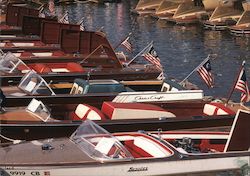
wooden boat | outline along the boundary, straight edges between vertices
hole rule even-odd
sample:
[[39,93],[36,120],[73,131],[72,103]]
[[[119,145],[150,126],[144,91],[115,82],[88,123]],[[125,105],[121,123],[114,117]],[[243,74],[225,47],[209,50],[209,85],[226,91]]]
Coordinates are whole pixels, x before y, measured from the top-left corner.
[[240,169],[250,166],[249,159],[250,151],[248,151],[250,145],[249,122],[249,113],[245,112],[240,112],[236,118],[229,133],[197,131],[165,132],[148,133],[142,132],[110,133],[96,124],[90,121],[86,121],[68,138],[47,139],[21,143],[17,145],[12,145],[0,148],[0,158],[1,156],[0,166],[3,176],[8,175],[14,172],[30,175],[38,174],[39,175],[67,175],[72,172],[76,175],[115,175],[119,172],[120,175],[128,175],[142,173],[145,175],[172,175],[188,173],[200,173],[216,171],[224,171]]
[[163,0],[159,6],[156,10],[155,14],[152,14],[153,17],[156,17],[160,19],[166,19],[173,16],[179,5],[180,4],[184,1],[183,0],[177,1],[167,0]]
[[154,13],[155,13],[156,10],[159,6],[163,0],[140,0],[136,6],[136,8],[132,11],[140,15],[148,15]]
[[[146,65],[134,63],[128,66],[124,66],[117,57],[110,45],[106,45],[99,47],[91,45],[87,48],[84,48],[84,51],[88,52],[93,49],[97,47],[96,52],[90,56],[87,57],[79,63],[73,62],[59,62],[51,64],[53,62],[42,63],[38,63],[26,64],[22,61],[10,53],[7,53],[1,60],[1,66],[2,86],[7,85],[16,85],[19,83],[25,72],[32,69],[39,73],[43,78],[49,82],[52,81],[56,82],[60,81],[73,82],[75,78],[80,78],[87,79],[91,74],[91,79],[105,79],[128,80],[134,80],[139,79],[143,80],[156,79],[162,72],[153,65]],[[93,32],[89,32],[90,36],[94,37],[95,36]],[[103,40],[101,41],[107,42],[107,40]],[[40,54],[46,54],[45,52]]]
[[[39,75],[33,71],[29,71],[22,79],[18,86],[2,86],[1,88],[6,97],[6,106],[18,106],[28,104],[33,98],[37,98],[46,102],[46,103],[53,104],[59,103],[63,99],[65,103],[77,103],[79,102],[94,103],[96,106],[104,101],[112,101],[116,97],[115,102],[126,102],[130,101],[137,102],[153,101],[157,102],[189,100],[190,101],[194,100],[203,101],[203,90],[184,90],[176,91],[177,89],[168,84],[161,81],[134,81],[124,82],[124,81],[120,83],[114,80],[91,80],[75,79],[74,84],[65,82],[61,83],[48,83]],[[134,92],[134,90],[140,90],[140,92]],[[120,92],[131,92],[126,94]],[[175,90],[171,92],[170,90]]]
[[238,20],[242,14],[242,11],[234,9],[235,8],[231,7],[218,6],[213,12],[209,20],[204,21],[203,24],[204,28],[208,29],[219,30],[224,30],[228,28],[228,26],[230,26],[235,25]]
[[233,6],[236,0],[229,0],[224,2],[220,0],[202,0],[202,2],[204,6],[206,11],[214,11],[214,8],[215,10],[218,6],[231,7]]
[[198,23],[202,16],[204,16],[208,14],[202,6],[198,6],[192,1],[185,1],[179,5],[172,18],[169,18],[166,20],[174,22],[178,24],[185,24]]
[[[103,102],[99,109],[89,104],[72,104],[66,103],[65,99],[58,102],[54,102],[44,105],[43,102],[32,98],[32,100],[27,107],[3,107],[5,103],[4,97],[2,97],[2,105],[0,117],[1,125],[1,142],[9,142],[9,139],[22,140],[30,140],[38,138],[46,138],[51,137],[56,134],[57,137],[68,136],[82,121],[87,119],[96,121],[108,129],[114,131],[140,130],[139,128],[150,130],[158,128],[167,129],[165,130],[175,129],[196,128],[230,126],[233,118],[238,109],[244,109],[236,104],[232,104],[232,103],[225,105],[221,103],[201,101],[158,101],[155,99],[145,99],[149,97],[140,94],[135,101],[120,101],[114,100],[111,102]],[[73,102],[83,102],[82,98]],[[121,100],[127,100],[125,97]],[[141,102],[143,103],[137,103],[136,101]]]
[[236,24],[237,25],[231,26],[229,28],[230,32],[235,35],[250,35],[250,5],[249,5],[250,3],[248,2],[249,3],[242,6],[245,7],[245,10],[240,18]]
[[[35,17],[32,21],[30,18],[26,21],[30,22],[36,20],[37,20],[36,24],[39,26],[29,25],[26,22],[24,27],[23,28],[25,33],[28,34],[38,34],[40,31],[40,38],[36,36],[34,38],[34,35],[27,37],[28,36],[21,37],[3,36],[2,40],[0,44],[0,50],[1,48],[4,52],[11,51],[19,51],[19,53],[21,49],[22,52],[27,51],[36,51],[40,52],[43,51],[47,51],[60,50],[61,48],[60,43],[61,45],[60,40],[64,40],[64,39],[61,33],[67,31],[63,31],[63,29],[69,29],[80,32],[80,25],[70,24],[57,23],[54,19],[36,18]],[[23,18],[25,22],[27,18]]]
[[11,34],[21,34],[22,22],[22,20],[23,16],[27,15],[34,16],[38,16],[39,14],[39,10],[37,9],[32,8],[29,6],[25,5],[20,5],[9,3],[7,6],[5,23],[4,24],[0,24],[0,30],[2,35]]

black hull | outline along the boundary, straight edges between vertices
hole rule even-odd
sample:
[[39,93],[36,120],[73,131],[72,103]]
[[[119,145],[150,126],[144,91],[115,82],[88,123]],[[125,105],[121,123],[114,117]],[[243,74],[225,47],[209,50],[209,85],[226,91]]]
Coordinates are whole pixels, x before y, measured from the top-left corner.
[[[228,126],[231,126],[233,121],[233,117],[226,116],[228,117],[222,117],[194,118],[166,119],[160,120],[156,119],[140,120],[121,120],[101,122],[96,122],[110,132],[123,132],[143,130],[147,131],[168,130],[192,129],[197,128],[210,128],[214,127],[216,128]],[[45,123],[39,122],[35,123],[29,122],[13,122],[9,123],[1,122],[1,135],[12,139],[19,140],[31,140],[48,138],[52,138],[70,136],[81,123],[79,120],[74,122],[70,121],[64,121],[60,122],[53,122]],[[2,143],[9,142],[0,137]]]
[[[139,71],[135,72],[131,71],[125,72],[127,71],[122,71],[116,70],[112,71],[112,67],[109,72],[96,72],[90,73],[90,79],[114,79],[119,81],[122,80],[150,80],[155,79],[159,76],[160,72],[159,71],[149,72]],[[87,78],[89,77],[88,73],[70,73],[68,74],[40,74],[47,82],[51,82],[52,81],[53,83],[58,82],[73,82],[75,78],[89,79]],[[23,75],[19,75],[15,76],[5,75],[7,76],[1,76],[1,86],[18,85]]]

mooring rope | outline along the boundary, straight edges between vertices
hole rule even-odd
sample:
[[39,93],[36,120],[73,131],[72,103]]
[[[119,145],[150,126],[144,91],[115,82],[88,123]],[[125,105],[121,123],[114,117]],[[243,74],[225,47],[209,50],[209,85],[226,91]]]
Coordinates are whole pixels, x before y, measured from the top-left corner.
[[21,140],[12,139],[2,135],[1,133],[0,136],[0,137],[6,140],[13,142],[13,144],[17,144],[23,141]]

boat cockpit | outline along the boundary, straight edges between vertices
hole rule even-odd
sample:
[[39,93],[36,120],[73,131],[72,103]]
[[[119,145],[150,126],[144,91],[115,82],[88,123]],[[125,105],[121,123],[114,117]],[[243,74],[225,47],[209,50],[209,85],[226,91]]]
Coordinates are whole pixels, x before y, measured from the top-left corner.
[[130,160],[136,158],[140,159],[141,158],[158,158],[172,156],[174,152],[166,146],[165,146],[155,139],[142,133],[137,132],[135,133],[125,133],[111,134],[90,120],[85,120],[71,136],[70,139],[76,145],[85,153],[90,157],[101,162],[108,162],[118,160]]

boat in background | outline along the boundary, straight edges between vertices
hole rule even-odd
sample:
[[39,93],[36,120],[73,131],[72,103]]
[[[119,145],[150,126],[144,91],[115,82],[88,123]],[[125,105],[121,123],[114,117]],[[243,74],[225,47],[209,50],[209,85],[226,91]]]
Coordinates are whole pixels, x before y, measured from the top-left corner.
[[167,21],[176,22],[174,23],[181,24],[190,24],[199,22],[201,18],[205,18],[202,16],[207,16],[207,12],[205,10],[201,5],[195,4],[195,2],[190,0],[191,1],[187,0],[189,1],[185,1],[179,5],[172,18],[168,18]]
[[250,33],[250,2],[244,2],[242,3],[244,10],[244,11],[240,18],[236,24],[237,25],[231,26],[229,28],[230,32],[235,35],[248,35],[249,37]]
[[137,4],[135,9],[133,9],[133,13],[134,12],[140,15],[149,15],[155,13],[157,8],[158,8],[163,0],[139,0],[138,4]]
[[180,4],[183,3],[183,0],[176,0],[178,1],[172,0],[163,0],[159,6],[156,10],[157,11],[153,14],[150,14],[154,17],[161,19],[167,19],[173,16]]
[[228,28],[228,26],[230,26],[235,25],[241,16],[243,12],[239,10],[235,9],[232,7],[218,6],[213,12],[209,20],[204,21],[203,24],[204,28],[208,29],[217,30],[224,30]]
[[[75,175],[115,175],[119,172],[120,175],[126,175],[137,174],[138,171],[144,175],[168,175],[190,173],[200,173],[216,171],[225,171],[241,169],[250,165],[249,159],[250,151],[248,151],[250,146],[249,119],[249,112],[240,111],[237,115],[229,133],[225,133],[217,131],[191,131],[165,132],[159,131],[154,133],[140,132],[110,133],[91,121],[86,121],[68,138],[63,138],[39,140],[12,145],[0,148],[0,158],[1,156],[0,166],[3,176],[6,176],[13,172],[22,173],[26,175],[33,175],[33,173],[41,175],[68,175],[69,172]],[[27,157],[32,150],[32,158]]]

